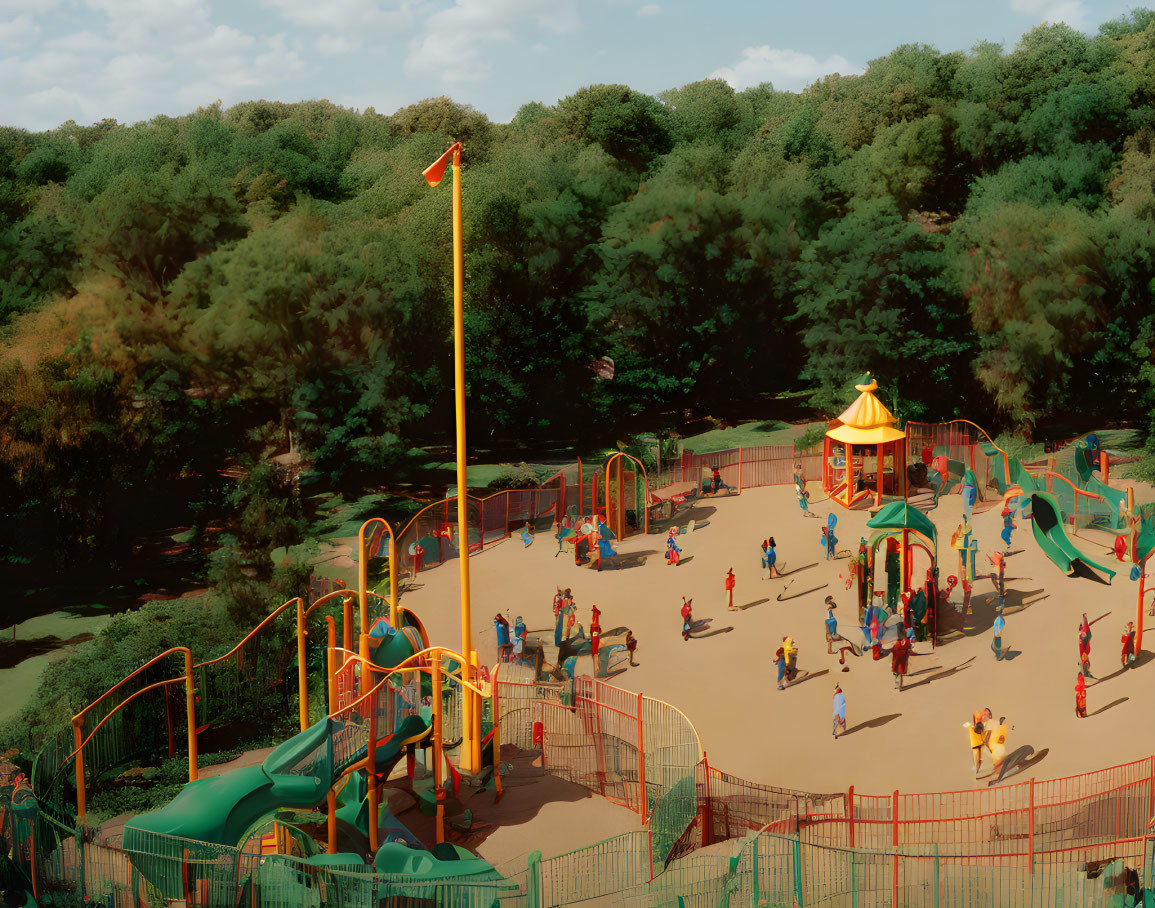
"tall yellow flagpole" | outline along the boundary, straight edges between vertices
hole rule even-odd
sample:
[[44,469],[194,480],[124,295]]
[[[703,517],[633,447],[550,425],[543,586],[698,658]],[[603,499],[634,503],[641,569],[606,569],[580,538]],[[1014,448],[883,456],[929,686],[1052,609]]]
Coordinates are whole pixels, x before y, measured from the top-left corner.
[[[467,661],[462,667],[463,679],[472,680],[471,666],[468,662],[473,651],[471,614],[466,460],[465,383],[465,357],[463,307],[463,275],[464,267],[460,160],[461,146],[458,142],[452,157],[453,179],[452,193],[454,329],[457,495],[459,560],[460,564],[462,653]],[[472,765],[480,744],[480,711],[474,694],[463,687],[463,739],[460,751],[461,770],[477,773],[481,767]]]
[[[448,158],[452,156],[453,179],[452,202],[454,333],[457,493],[459,562],[460,566],[462,654],[466,663],[462,667],[462,678],[468,681],[473,680],[476,659],[473,652],[471,616],[466,462],[464,321],[463,314],[463,275],[464,269],[460,165],[461,143],[457,142],[424,171],[423,175],[430,186],[437,186],[442,179]],[[480,703],[476,694],[463,686],[463,740],[460,750],[459,767],[463,772],[476,773],[481,769]]]

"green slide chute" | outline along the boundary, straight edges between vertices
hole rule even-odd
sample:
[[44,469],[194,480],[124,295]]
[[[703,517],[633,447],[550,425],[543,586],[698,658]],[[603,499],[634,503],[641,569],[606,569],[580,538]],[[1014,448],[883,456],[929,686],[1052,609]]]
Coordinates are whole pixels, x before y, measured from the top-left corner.
[[1107,584],[1115,576],[1115,572],[1091,559],[1072,544],[1064,529],[1060,507],[1054,496],[1044,492],[1035,492],[1031,494],[1032,514],[1032,529],[1037,543],[1048,558],[1070,576],[1076,575],[1089,576],[1102,581],[1093,571],[1098,571],[1107,576]]

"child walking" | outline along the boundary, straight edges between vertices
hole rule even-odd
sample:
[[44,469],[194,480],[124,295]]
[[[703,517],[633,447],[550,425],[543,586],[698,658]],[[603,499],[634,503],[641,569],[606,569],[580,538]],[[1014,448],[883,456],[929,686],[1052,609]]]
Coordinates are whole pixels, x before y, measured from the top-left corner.
[[763,566],[767,572],[766,575],[767,579],[772,579],[782,577],[781,573],[776,564],[777,559],[776,550],[776,542],[773,536],[763,542]]
[[826,641],[828,645],[828,654],[833,654],[833,645],[839,638],[837,626],[837,621],[834,615],[834,611],[836,605],[832,596],[827,596],[825,600],[828,609],[827,616],[825,620],[825,629]]
[[692,599],[688,600],[683,596],[683,604],[681,610],[681,616],[683,620],[682,633],[683,639],[688,641],[690,632],[692,625]]
[[846,732],[846,698],[840,686],[836,683],[833,701],[833,736],[836,740],[840,734]]
[[727,606],[728,610],[737,610],[733,603],[733,593],[735,586],[735,577],[732,568],[729,568],[724,581],[725,590],[727,594]]

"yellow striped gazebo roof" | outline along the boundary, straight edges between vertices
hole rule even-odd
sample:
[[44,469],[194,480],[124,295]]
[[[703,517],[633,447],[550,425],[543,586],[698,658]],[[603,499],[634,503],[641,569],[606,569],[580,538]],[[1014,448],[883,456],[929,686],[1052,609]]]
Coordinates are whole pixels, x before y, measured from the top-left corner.
[[873,392],[878,388],[877,382],[867,373],[863,382],[854,386],[861,394],[838,418],[838,424],[824,433],[832,440],[847,444],[870,445],[888,443],[905,437],[905,433],[896,427],[897,420],[884,404],[879,401]]

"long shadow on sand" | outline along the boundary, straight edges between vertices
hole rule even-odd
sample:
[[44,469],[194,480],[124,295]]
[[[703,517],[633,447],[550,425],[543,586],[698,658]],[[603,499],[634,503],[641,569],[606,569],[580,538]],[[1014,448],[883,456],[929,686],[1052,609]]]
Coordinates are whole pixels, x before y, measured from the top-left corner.
[[[643,566],[649,556],[658,554],[657,550],[643,550],[645,551],[623,553],[605,557],[602,561],[601,570],[615,570],[635,568]],[[596,558],[593,562],[596,571]]]
[[840,737],[844,737],[861,730],[881,727],[902,716],[900,712],[899,714],[891,714],[874,718],[860,723],[844,732]]
[[702,633],[691,631],[690,635],[691,639],[703,639],[721,634],[728,633],[734,630],[734,626],[727,626],[725,627],[712,629]]
[[767,603],[771,601],[769,597],[766,597],[735,607],[735,610],[744,610]]
[[1130,669],[1126,669],[1121,666],[1106,676],[1096,677],[1093,673],[1089,676],[1094,680],[1086,686],[1089,688],[1113,679],[1123,674],[1129,670],[1134,670],[1146,664],[1155,658],[1155,654],[1143,649],[1137,656],[1134,664]]
[[949,669],[944,670],[930,676],[913,684],[904,685],[903,691],[907,691],[932,682],[938,680],[942,680],[966,669],[974,662],[976,657],[973,657],[960,664]]
[[[540,751],[526,751],[508,744],[502,746],[502,759],[510,766],[502,777],[504,796],[495,805],[492,780],[479,791],[462,784],[459,806],[470,810],[473,815],[472,825],[466,832],[461,823],[447,817],[446,830],[448,841],[474,850],[496,830],[530,822],[547,804],[578,802],[595,797],[592,791],[581,785],[546,773],[541,766]],[[398,819],[415,835],[429,846],[435,842],[435,818],[423,816],[415,806],[398,815]],[[584,780],[597,789],[597,781],[594,777]]]
[[786,687],[790,688],[796,686],[817,677],[821,677],[830,673],[830,669],[824,669],[813,673],[807,673],[802,677],[788,683]]
[[[955,639],[979,636],[991,630],[996,616],[997,598],[993,592],[982,596],[972,596],[970,607],[965,619],[952,604],[939,608],[939,623],[940,645],[944,645]],[[1003,616],[1008,619],[1047,598],[1042,588],[1034,590],[1007,590],[1004,600]]]
[[1120,705],[1128,701],[1130,697],[1121,697],[1102,707],[1088,714],[1088,717],[1096,716],[1118,705]]

